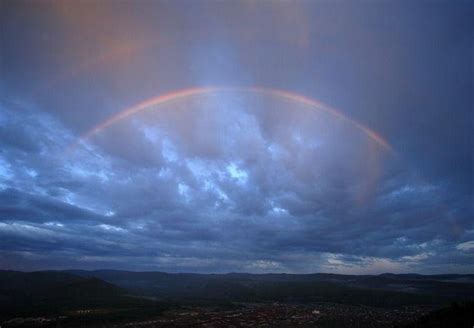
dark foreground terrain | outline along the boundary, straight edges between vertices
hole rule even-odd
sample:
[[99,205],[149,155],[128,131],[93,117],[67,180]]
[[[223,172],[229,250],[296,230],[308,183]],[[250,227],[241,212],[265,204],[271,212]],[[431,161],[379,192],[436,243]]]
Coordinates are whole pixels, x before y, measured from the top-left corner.
[[258,275],[246,274],[206,275],[192,274],[173,274],[153,272],[98,271],[30,272],[0,271],[0,324],[2,328],[13,327],[370,327],[474,327],[474,275],[444,275],[432,276],[387,274],[375,276],[358,276],[323,274],[299,275],[273,274]]

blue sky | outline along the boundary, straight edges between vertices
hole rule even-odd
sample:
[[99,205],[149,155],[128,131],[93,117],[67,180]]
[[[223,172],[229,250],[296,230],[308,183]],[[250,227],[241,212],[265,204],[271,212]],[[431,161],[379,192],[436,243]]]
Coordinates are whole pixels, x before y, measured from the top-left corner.
[[[30,270],[76,268],[94,269],[103,268],[181,272],[324,272],[353,273],[414,272],[426,273],[473,272],[474,255],[473,194],[473,72],[472,51],[474,6],[468,2],[267,2],[167,1],[143,2],[5,1],[0,14],[0,269]],[[80,137],[111,116],[145,100],[185,89],[210,86],[231,86],[242,91],[208,93],[154,106],[122,120],[85,139]],[[325,103],[346,117],[376,132],[390,144],[393,151],[384,150],[355,124],[297,101],[243,90],[255,86],[283,90]]]

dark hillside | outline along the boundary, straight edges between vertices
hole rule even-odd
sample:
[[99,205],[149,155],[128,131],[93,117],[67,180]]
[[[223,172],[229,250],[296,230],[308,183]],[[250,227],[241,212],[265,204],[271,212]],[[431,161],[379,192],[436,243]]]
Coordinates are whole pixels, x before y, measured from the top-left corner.
[[66,311],[82,309],[107,308],[125,308],[146,306],[155,307],[154,302],[129,296],[130,292],[97,278],[85,278],[62,272],[37,272],[27,273],[11,271],[0,271],[0,319],[4,319],[19,316],[33,316],[62,314]]
[[453,327],[460,328],[472,328],[474,325],[474,303],[471,302],[467,303],[454,303],[449,307],[438,310],[420,318],[415,322],[404,327],[405,328],[449,328]]

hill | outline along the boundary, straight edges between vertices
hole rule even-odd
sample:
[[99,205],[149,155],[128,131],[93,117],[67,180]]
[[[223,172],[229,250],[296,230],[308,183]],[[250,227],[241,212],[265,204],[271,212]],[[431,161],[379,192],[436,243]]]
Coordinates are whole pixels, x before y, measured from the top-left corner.
[[469,302],[467,303],[455,303],[448,307],[434,311],[403,327],[406,328],[447,328],[451,327],[464,328],[471,328],[474,324],[474,302]]
[[0,271],[0,320],[16,317],[48,315],[61,315],[69,311],[76,311],[82,309],[101,309],[105,308],[112,309],[145,307],[156,309],[158,305],[151,301],[129,296],[131,292],[95,277],[82,277],[65,272],[46,271],[29,273],[14,271]]
[[394,306],[414,304],[444,304],[451,301],[468,300],[474,299],[474,275],[441,275],[433,276],[384,274],[375,276],[367,275],[307,274],[251,274],[241,273],[219,274],[207,274],[148,272],[138,272],[106,270],[96,271],[68,271],[78,276],[99,278],[142,295],[146,295],[165,300],[202,299],[212,300],[255,301],[297,301],[301,302],[318,301],[326,301],[375,306]]
[[291,274],[251,274],[241,273],[219,274],[166,273],[162,272],[136,272],[112,270],[83,271],[82,270],[32,272],[0,271],[0,324],[5,328],[32,326],[49,328],[60,324],[69,327],[107,326],[113,324],[120,328],[136,322],[145,327],[159,326],[168,327],[179,323],[185,326],[199,322],[210,327],[220,327],[223,322],[230,324],[265,322],[271,326],[279,322],[289,327],[303,327],[315,323],[322,327],[341,327],[342,322],[352,327],[354,323],[367,327],[392,327],[396,324],[411,323],[416,327],[428,327],[431,322],[438,320],[448,322],[451,317],[463,313],[462,322],[470,322],[465,309],[453,308],[421,317],[434,309],[439,309],[454,301],[474,300],[473,275],[445,275],[427,276],[410,274],[400,275],[389,274],[356,276],[352,275],[320,274],[295,275]]

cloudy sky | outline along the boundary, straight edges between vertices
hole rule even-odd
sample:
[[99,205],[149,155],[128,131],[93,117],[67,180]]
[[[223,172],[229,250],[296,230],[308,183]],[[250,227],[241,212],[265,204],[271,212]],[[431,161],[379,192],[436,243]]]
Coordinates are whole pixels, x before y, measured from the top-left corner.
[[179,272],[322,272],[355,273],[408,272],[431,273],[474,272],[473,74],[474,7],[471,2],[311,1],[99,1],[6,1],[0,3],[0,269],[28,270],[78,268],[87,269],[106,268]]

